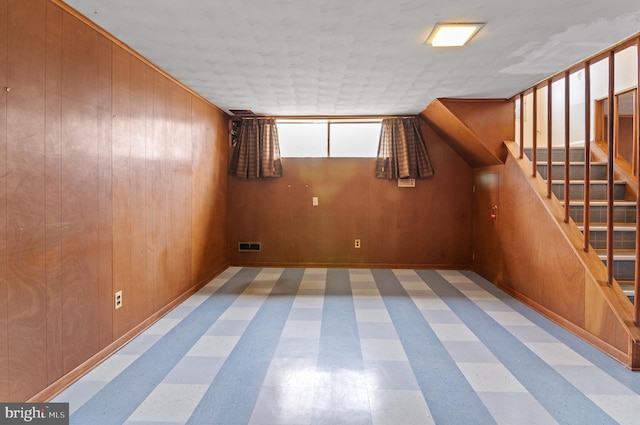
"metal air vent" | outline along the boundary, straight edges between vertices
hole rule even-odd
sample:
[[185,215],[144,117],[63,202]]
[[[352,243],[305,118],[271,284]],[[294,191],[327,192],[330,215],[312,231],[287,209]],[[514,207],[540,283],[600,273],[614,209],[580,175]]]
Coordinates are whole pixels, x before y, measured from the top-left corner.
[[261,242],[239,242],[238,245],[238,252],[261,252]]
[[256,115],[250,110],[237,110],[231,109],[233,110],[229,110],[234,116],[239,117],[252,117]]

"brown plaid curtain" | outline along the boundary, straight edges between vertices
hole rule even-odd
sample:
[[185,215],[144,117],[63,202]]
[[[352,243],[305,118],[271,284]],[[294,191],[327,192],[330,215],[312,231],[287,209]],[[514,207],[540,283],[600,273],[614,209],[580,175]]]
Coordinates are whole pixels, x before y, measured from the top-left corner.
[[379,143],[375,174],[376,178],[394,179],[401,178],[428,178],[433,176],[434,172],[420,128],[419,123],[416,117],[404,118],[387,118],[383,120]]
[[282,177],[283,173],[275,119],[252,118],[242,120],[237,141],[233,149],[229,171],[229,175],[242,178],[253,178]]

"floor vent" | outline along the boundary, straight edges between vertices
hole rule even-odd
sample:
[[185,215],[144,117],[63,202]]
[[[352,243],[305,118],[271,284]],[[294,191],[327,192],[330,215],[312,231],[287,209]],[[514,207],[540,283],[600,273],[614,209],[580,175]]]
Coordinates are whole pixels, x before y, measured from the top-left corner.
[[241,252],[261,252],[261,242],[239,242],[238,245],[238,251]]

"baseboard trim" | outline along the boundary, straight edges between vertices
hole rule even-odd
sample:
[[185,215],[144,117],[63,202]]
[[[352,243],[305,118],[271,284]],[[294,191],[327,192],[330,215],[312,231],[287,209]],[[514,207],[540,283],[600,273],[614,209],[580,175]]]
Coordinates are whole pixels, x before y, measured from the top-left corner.
[[350,268],[358,269],[359,268],[382,269],[430,269],[453,270],[472,270],[471,264],[434,264],[430,263],[426,264],[379,263],[329,263],[297,262],[293,263],[287,262],[250,262],[244,261],[242,262],[232,262],[229,266],[240,267],[260,267],[267,268],[271,267],[276,268]]
[[221,266],[217,269],[208,277],[202,280],[184,292],[175,299],[150,316],[142,322],[104,348],[84,362],[76,367],[32,397],[26,402],[48,402],[82,377],[99,365],[127,343],[144,331],[196,292],[229,267],[228,263]]
[[588,343],[599,349],[619,362],[629,368],[629,357],[628,353],[622,351],[600,339],[579,326],[569,321],[563,317],[509,287],[504,285],[495,285],[500,289],[519,301],[546,317],[550,320],[578,337]]

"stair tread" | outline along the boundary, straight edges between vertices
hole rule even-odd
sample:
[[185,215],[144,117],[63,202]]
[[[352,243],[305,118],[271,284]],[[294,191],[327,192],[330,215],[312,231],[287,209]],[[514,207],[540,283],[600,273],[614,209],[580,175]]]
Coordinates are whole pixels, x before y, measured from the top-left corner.
[[[614,259],[623,260],[635,260],[636,256],[634,250],[622,249],[615,249],[613,255]],[[606,249],[594,249],[599,257],[606,260],[607,254]]]
[[[591,179],[590,183],[595,184],[608,184],[607,180],[595,180]],[[579,184],[584,184],[585,180],[569,180],[570,184],[574,183]],[[565,180],[552,180],[553,185],[554,184],[564,184]],[[614,180],[614,184],[626,184],[626,182],[622,180]]]
[[[570,160],[569,165],[586,165],[585,161],[571,161]],[[593,161],[589,163],[592,165],[607,165],[607,163],[598,161],[596,162]],[[554,165],[563,165],[566,163],[563,161],[552,161],[551,164]],[[543,160],[536,163],[539,165],[546,165],[549,163],[545,160]]]
[[626,296],[634,296],[635,294],[635,285],[633,281],[625,280],[616,280],[623,292]]
[[[613,228],[614,231],[618,230],[619,231],[636,231],[636,223],[629,223],[615,222]],[[592,230],[605,231],[607,230],[607,223],[591,223],[589,227],[591,231]],[[577,224],[581,231],[584,229],[584,224]]]
[[622,288],[623,292],[626,296],[634,296],[635,294],[635,290],[632,285],[632,287],[630,289],[624,288]]
[[[614,200],[614,206],[636,206],[636,201],[622,200]],[[607,206],[608,202],[604,200],[592,200],[590,203],[591,206]],[[580,206],[584,205],[584,200],[570,200],[570,206]],[[561,201],[563,205],[565,201]]]
[[[609,201],[602,199],[602,186],[608,185],[608,179],[604,176],[602,166],[608,167],[607,161],[593,160],[583,146],[559,146],[549,147],[538,146],[535,151],[531,148],[525,148],[531,161],[536,153],[535,166],[540,169],[541,176],[554,185],[554,193],[558,194],[558,186],[563,187],[568,183],[571,187],[570,192],[585,190],[575,186],[586,185],[582,170],[576,169],[581,166],[586,170],[588,160],[591,172],[590,183],[597,199],[587,203],[571,194],[572,199],[564,200],[564,196],[557,195],[561,204],[575,209],[578,215],[573,214],[579,219],[585,218],[582,214],[587,214],[587,206],[598,222],[589,221],[588,225],[589,231],[598,232],[608,231],[607,219],[603,214],[603,209],[608,207]],[[628,248],[630,240],[634,234],[625,232],[634,232],[638,230],[634,212],[639,202],[626,199],[614,199],[615,218],[622,220],[614,222],[612,228],[621,243],[615,242],[615,246],[624,246],[625,248],[613,249],[613,262],[621,261],[618,272],[622,279],[617,281],[625,295],[632,301],[635,294],[635,283],[629,272],[629,262],[636,262],[636,249]],[[614,179],[615,193],[614,197],[624,198],[620,192],[621,187],[627,183],[622,180]],[[594,249],[594,252],[606,263],[608,253],[606,248]],[[581,221],[576,223],[579,230],[585,232],[585,223]],[[601,247],[603,241],[598,233],[594,233],[594,237]]]

